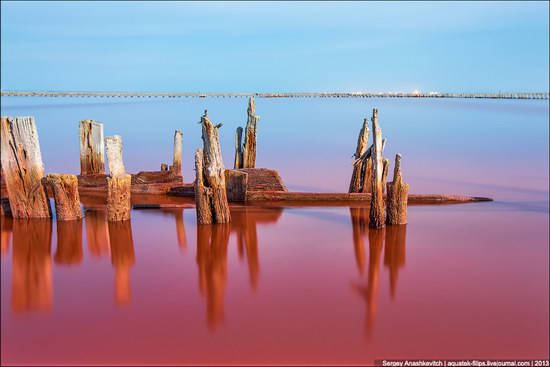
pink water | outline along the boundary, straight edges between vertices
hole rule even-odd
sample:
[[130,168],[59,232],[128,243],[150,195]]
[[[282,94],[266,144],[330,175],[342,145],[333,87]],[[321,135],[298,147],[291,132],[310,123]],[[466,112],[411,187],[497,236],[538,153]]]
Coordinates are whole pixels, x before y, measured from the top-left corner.
[[[81,222],[2,220],[1,271],[1,332],[2,364],[244,364],[265,363],[324,364],[336,363],[369,364],[380,358],[508,358],[549,359],[548,101],[316,100],[257,100],[257,113],[261,115],[258,165],[279,170],[289,189],[346,191],[351,170],[351,158],[362,118],[378,106],[383,133],[388,138],[386,157],[402,152],[404,176],[413,193],[444,193],[494,197],[494,203],[409,207],[409,224],[368,231],[364,209],[341,207],[286,208],[234,207],[230,225],[197,226],[194,209],[133,210],[131,224],[107,224],[103,211],[89,210]],[[233,131],[244,122],[246,100],[181,100],[126,104],[79,101],[60,105],[40,100],[2,99],[2,115],[34,115],[37,121],[46,172],[78,172],[77,121],[90,117],[105,122],[106,135],[117,133],[124,137],[124,159],[129,171],[157,169],[161,162],[169,163],[171,133],[176,127],[184,130],[184,177],[192,182],[192,151],[201,144],[197,122],[205,104],[215,122],[224,122],[221,132],[225,165],[232,163]]]

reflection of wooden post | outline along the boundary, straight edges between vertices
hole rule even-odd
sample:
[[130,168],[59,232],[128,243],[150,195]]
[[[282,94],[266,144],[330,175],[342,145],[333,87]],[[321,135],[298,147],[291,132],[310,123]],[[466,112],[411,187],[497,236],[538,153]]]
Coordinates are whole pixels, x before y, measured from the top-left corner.
[[182,170],[182,164],[181,160],[182,152],[183,134],[180,130],[176,130],[174,136],[173,159],[173,163],[170,169],[173,174],[180,176],[182,175],[181,168]]
[[406,245],[406,225],[392,225],[386,227],[384,263],[389,269],[390,281],[390,289],[391,299],[395,298],[398,274],[400,268],[405,266]]
[[116,135],[105,139],[110,175],[107,179],[108,183],[107,214],[107,221],[121,221],[130,219],[130,211],[131,205],[130,201],[131,179],[131,175],[126,174],[122,159],[122,138]]
[[378,120],[378,109],[373,109],[372,123],[373,131],[373,149],[372,154],[373,168],[373,172],[372,176],[373,180],[372,185],[372,191],[370,207],[369,227],[374,228],[381,228],[385,226],[385,206],[383,192],[384,192],[383,185],[383,172],[382,141],[382,134]]
[[80,199],[78,189],[78,180],[75,175],[65,174],[60,175],[58,174],[50,174],[46,177],[48,183],[53,190],[57,219],[62,221],[69,220],[76,220],[82,218],[82,213],[80,205]]
[[368,222],[368,217],[369,215],[368,208],[350,208],[350,210],[352,225],[353,238],[355,255],[358,269],[361,274],[364,273],[365,263],[365,248],[363,236],[367,234]]
[[[203,155],[204,161],[202,173],[202,177],[205,187],[211,189],[210,205],[212,217],[212,222],[217,223],[226,223],[230,221],[230,214],[226,191],[225,172],[219,141],[218,130],[221,125],[214,126],[210,121],[205,110],[205,115],[201,117],[202,133],[202,137],[204,145]],[[196,165],[198,163],[196,154]],[[198,223],[209,223],[207,221]],[[197,179],[199,179],[198,172]]]
[[409,185],[404,183],[403,184],[401,169],[401,155],[397,153],[395,160],[394,177],[393,182],[387,183],[387,224],[407,224],[407,206]]
[[44,171],[36,126],[33,117],[18,117],[12,118],[2,117],[0,122],[1,128],[1,155],[2,171],[6,184],[12,214],[14,218],[49,218],[51,214],[50,204],[42,180]]
[[185,250],[187,246],[186,235],[184,221],[183,209],[175,212],[176,230],[178,244],[180,249]]
[[0,217],[0,253],[2,257],[8,253],[11,241],[11,238],[13,230],[13,220],[8,217]]
[[128,304],[131,299],[130,270],[135,261],[134,247],[131,226],[131,221],[126,221],[122,222],[108,222],[111,251],[111,258],[113,266],[115,269],[115,291],[116,301],[118,305]]
[[81,263],[83,258],[82,243],[82,220],[73,220],[71,221],[57,221],[57,246],[54,260],[56,264],[69,265],[77,264]]
[[255,102],[253,97],[250,97],[247,111],[248,117],[245,133],[243,148],[243,157],[242,168],[256,168],[256,153],[257,139],[256,135],[257,125],[260,119],[260,117],[255,114]]
[[360,159],[366,152],[367,149],[368,137],[370,131],[368,125],[368,120],[369,119],[365,118],[361,129],[359,135],[355,154],[354,155],[355,160],[353,164],[353,171],[349,189],[350,193],[362,192],[364,181],[365,183],[365,176],[364,176],[366,172],[364,167],[369,160],[367,158],[366,160]]
[[0,210],[1,216],[5,216],[12,217],[11,206],[10,208],[9,200],[7,197],[4,197],[0,198]]
[[236,131],[235,152],[234,165],[234,169],[238,169],[243,167],[243,156],[242,141],[243,129],[242,127],[238,127]]
[[105,174],[104,165],[104,149],[103,124],[90,120],[85,120],[80,122],[80,157],[81,175],[98,174]]
[[108,254],[110,249],[110,244],[108,227],[108,223],[106,220],[106,212],[103,210],[87,210],[84,218],[85,222],[87,245],[88,243],[88,249],[91,254],[95,256],[100,256],[105,253]]

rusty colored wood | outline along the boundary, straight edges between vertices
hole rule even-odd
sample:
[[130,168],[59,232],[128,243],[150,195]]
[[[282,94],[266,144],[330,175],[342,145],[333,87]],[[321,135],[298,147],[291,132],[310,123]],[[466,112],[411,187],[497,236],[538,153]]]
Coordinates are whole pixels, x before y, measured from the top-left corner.
[[[182,182],[181,176],[174,176],[170,171],[162,172],[164,171],[142,172],[144,171],[132,175],[131,194],[138,193],[163,194],[169,192],[172,188],[186,186]],[[85,176],[78,176],[79,192],[107,192],[107,175],[87,175]]]
[[203,158],[203,153],[202,149],[198,149],[195,154],[195,167],[196,175],[194,191],[196,207],[197,221],[198,224],[211,224],[213,221],[213,216],[210,203],[212,194],[211,189],[205,186],[203,174],[204,169]]
[[248,115],[243,146],[243,159],[242,168],[255,168],[256,166],[257,134],[257,125],[261,118],[255,114],[255,102],[253,97],[250,97],[247,111]]
[[367,151],[368,137],[370,131],[368,125],[368,118],[365,118],[361,129],[358,138],[356,150],[353,156],[355,159],[353,163],[353,170],[349,188],[349,193],[358,192],[362,192],[365,179],[364,175],[366,171],[364,165],[367,165],[368,160],[360,159],[365,153]]
[[172,171],[168,170],[169,171],[141,171],[136,174],[132,174],[132,185],[145,184],[172,183],[183,184],[182,176],[174,174]]
[[237,202],[245,202],[248,182],[248,174],[239,170],[232,170],[226,169],[225,171],[226,189],[228,201]]
[[235,150],[234,165],[234,169],[244,168],[243,167],[243,151],[242,142],[243,128],[241,127],[236,128]]
[[50,174],[45,177],[48,183],[53,192],[57,219],[60,221],[77,220],[82,218],[82,213],[80,205],[80,199],[78,189],[78,180],[75,175],[65,174]]
[[378,118],[378,109],[373,109],[372,121],[373,137],[373,149],[371,158],[373,163],[372,184],[372,192],[370,206],[369,228],[384,228],[386,220],[385,210],[384,193],[383,170],[382,143],[382,132],[379,125]]
[[163,163],[162,165],[161,163],[161,166],[160,171],[163,172],[167,172],[169,169],[168,165]]
[[114,136],[105,138],[110,177],[107,177],[107,221],[124,221],[130,219],[131,199],[131,175],[126,174],[122,158],[122,140],[120,136]]
[[385,193],[386,186],[388,173],[390,165],[389,159],[383,158],[383,172],[382,176],[383,192]]
[[226,191],[225,176],[225,168],[223,163],[219,140],[218,130],[222,125],[213,125],[209,119],[206,110],[205,113],[201,118],[202,132],[202,137],[204,145],[203,153],[204,163],[203,172],[204,186],[211,189],[212,193],[211,199],[212,215],[212,219],[214,223],[226,223],[230,221],[230,214]]
[[395,159],[394,176],[393,181],[387,184],[387,223],[398,225],[407,223],[407,206],[409,185],[404,183],[403,184],[401,169],[401,155],[397,154]]
[[81,175],[96,174],[102,174],[105,172],[104,165],[104,147],[103,124],[90,120],[84,120],[80,122],[80,159]]
[[170,166],[170,171],[175,175],[181,177],[182,173],[182,153],[183,135],[182,131],[176,130],[174,134],[173,157],[173,162],[171,168]]
[[238,170],[247,174],[248,178],[247,189],[251,191],[288,191],[281,178],[277,171],[275,170],[260,168],[246,168]]
[[11,207],[10,206],[9,200],[7,197],[4,197],[0,198],[0,213],[2,216],[11,217],[12,217]]
[[6,182],[6,187],[10,203],[13,218],[51,218],[51,208],[42,180],[44,176],[44,171],[35,121],[33,117],[2,117],[0,122],[1,128],[0,134],[1,144],[1,160],[3,176]]
[[132,205],[133,210],[134,209],[167,209],[186,208],[194,208],[195,206],[194,204],[188,203],[174,203],[172,204],[136,204]]

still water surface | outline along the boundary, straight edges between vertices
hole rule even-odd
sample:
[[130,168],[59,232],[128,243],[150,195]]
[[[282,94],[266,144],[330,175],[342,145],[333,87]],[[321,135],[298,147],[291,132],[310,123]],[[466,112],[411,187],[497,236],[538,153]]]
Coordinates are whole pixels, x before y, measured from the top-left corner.
[[[289,190],[314,191],[346,191],[351,173],[351,158],[362,121],[377,106],[384,136],[388,138],[385,156],[403,153],[403,173],[412,193],[444,193],[494,197],[495,203],[409,207],[409,224],[369,231],[366,208],[330,207],[290,208],[233,207],[230,225],[197,226],[194,209],[133,210],[131,223],[106,223],[104,211],[90,204],[81,222],[2,220],[1,245],[1,333],[2,363],[33,364],[85,363],[162,363],[185,364],[240,363],[335,363],[368,364],[379,358],[549,358],[549,250],[548,129],[549,107],[547,101],[387,100],[381,99],[258,99],[256,103],[259,116],[258,166],[278,169]],[[246,99],[203,99],[134,101],[90,99],[30,99],[2,98],[2,115],[32,115],[36,118],[46,172],[78,173],[78,121],[89,117],[104,122],[106,135],[122,135],[127,171],[157,170],[161,163],[170,163],[172,134],[175,129],[184,130],[184,181],[193,181],[192,159],[194,149],[200,146],[199,117],[206,107],[214,122],[223,122],[221,141],[226,167],[232,163],[235,127],[246,123]]]

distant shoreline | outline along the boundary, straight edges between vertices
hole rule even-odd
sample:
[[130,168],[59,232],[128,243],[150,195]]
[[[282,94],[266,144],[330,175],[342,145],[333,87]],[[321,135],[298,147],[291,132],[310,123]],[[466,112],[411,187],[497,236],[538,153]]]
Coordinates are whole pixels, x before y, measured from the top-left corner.
[[487,99],[541,99],[545,100],[550,99],[550,93],[527,92],[515,93],[453,93],[425,92],[338,92],[286,93],[209,93],[191,92],[177,93],[143,92],[67,92],[45,91],[0,91],[1,97],[77,97],[128,98],[230,98],[245,98],[249,97],[264,98],[464,98]]

